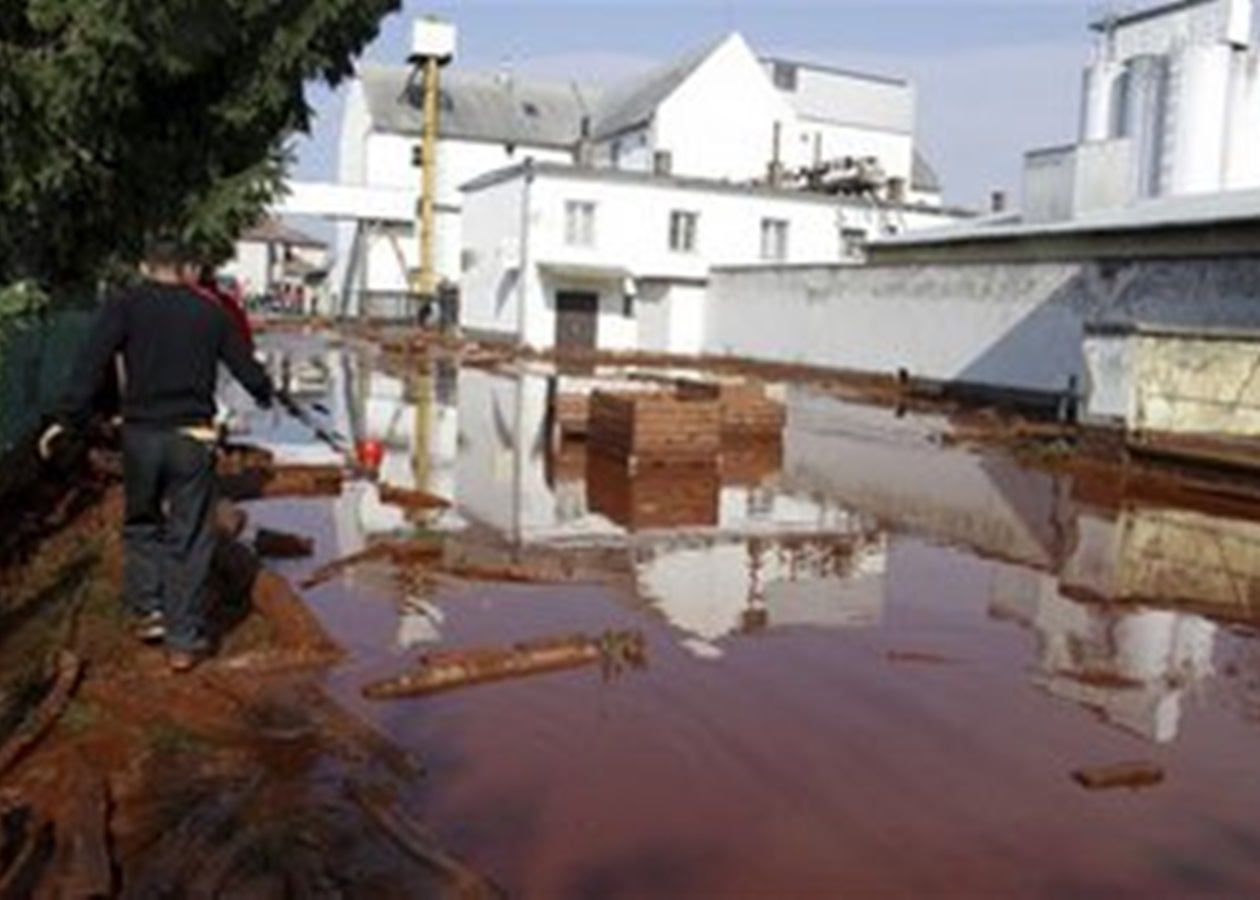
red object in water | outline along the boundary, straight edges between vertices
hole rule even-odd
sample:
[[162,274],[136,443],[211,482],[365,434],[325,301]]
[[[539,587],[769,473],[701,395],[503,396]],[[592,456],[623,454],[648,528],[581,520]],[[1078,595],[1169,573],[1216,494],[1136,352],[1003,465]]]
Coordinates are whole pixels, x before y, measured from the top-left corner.
[[383,445],[379,440],[371,439],[361,439],[356,444],[356,455],[360,466],[373,472],[378,471],[383,461]]

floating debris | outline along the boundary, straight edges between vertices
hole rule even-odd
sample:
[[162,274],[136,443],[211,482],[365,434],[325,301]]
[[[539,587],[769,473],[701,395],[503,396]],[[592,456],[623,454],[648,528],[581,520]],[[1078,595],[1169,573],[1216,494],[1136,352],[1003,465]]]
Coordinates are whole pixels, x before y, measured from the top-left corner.
[[444,551],[444,544],[439,541],[385,541],[371,545],[364,550],[332,561],[318,568],[298,585],[303,589],[309,589],[322,584],[336,577],[345,570],[361,564],[374,561],[387,560],[399,565],[423,562],[430,562],[441,557]]
[[394,699],[425,695],[486,682],[525,677],[595,664],[599,664],[605,678],[611,678],[628,669],[642,668],[646,662],[646,640],[640,631],[610,631],[594,637],[580,634],[521,642],[510,646],[437,652],[421,656],[421,669],[392,678],[374,682],[363,687],[362,695],[370,699]]
[[943,665],[956,664],[956,660],[942,654],[926,651],[905,651],[891,650],[886,652],[885,657],[888,662],[898,664]]
[[394,506],[410,511],[441,509],[449,508],[452,504],[449,500],[421,490],[409,489],[387,484],[378,485],[378,498],[382,504]]
[[1162,783],[1165,777],[1163,769],[1154,764],[1146,762],[1124,762],[1105,766],[1078,769],[1072,772],[1073,779],[1087,790],[1108,790],[1120,788],[1139,789],[1151,787]]
[[282,531],[259,527],[255,536],[254,543],[255,552],[261,557],[280,558],[302,558],[312,556],[314,549],[314,542],[311,538]]

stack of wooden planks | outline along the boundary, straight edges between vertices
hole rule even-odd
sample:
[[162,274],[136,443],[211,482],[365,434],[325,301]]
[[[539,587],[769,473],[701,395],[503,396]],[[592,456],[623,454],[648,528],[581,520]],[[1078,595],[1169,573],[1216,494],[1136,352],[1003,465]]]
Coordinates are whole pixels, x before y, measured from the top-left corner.
[[680,399],[695,399],[716,401],[720,408],[721,433],[726,436],[780,435],[786,423],[786,413],[783,405],[767,395],[765,385],[757,382],[705,382],[682,379],[677,382],[676,393]]

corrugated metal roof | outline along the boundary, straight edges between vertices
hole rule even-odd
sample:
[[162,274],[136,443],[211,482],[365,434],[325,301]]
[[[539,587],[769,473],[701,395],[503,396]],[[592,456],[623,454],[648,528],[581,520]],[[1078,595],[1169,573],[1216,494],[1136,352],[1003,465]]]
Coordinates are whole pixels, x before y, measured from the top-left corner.
[[662,102],[668,97],[720,46],[730,37],[725,38],[698,49],[677,61],[655,69],[615,89],[602,100],[593,123],[592,138],[604,138],[635,128],[648,122]]
[[[453,70],[441,74],[439,132],[447,138],[508,142],[537,147],[568,147],[579,138],[582,118],[594,101],[594,92],[589,89],[504,76]],[[418,135],[422,129],[420,88],[410,68],[401,66],[364,66],[359,73],[374,130]]]

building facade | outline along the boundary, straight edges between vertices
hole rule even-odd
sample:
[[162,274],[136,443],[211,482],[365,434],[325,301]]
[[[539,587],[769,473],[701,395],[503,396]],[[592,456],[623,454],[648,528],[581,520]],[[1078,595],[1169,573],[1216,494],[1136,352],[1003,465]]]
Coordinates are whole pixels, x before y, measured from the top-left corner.
[[707,286],[712,267],[773,267],[861,262],[866,241],[881,234],[951,221],[957,214],[938,207],[886,203],[762,185],[744,185],[655,173],[530,163],[488,174],[464,187],[464,271],[461,283],[461,325],[466,331],[543,348],[640,350],[693,355],[703,350],[708,323]]
[[[506,73],[482,74],[452,69],[441,74],[434,266],[442,283],[465,288],[469,251],[462,185],[526,161],[608,172],[711,181],[721,186],[777,186],[786,190],[861,198],[866,205],[940,205],[940,188],[930,167],[913,149],[914,93],[908,82],[801,63],[759,59],[740,35],[732,34],[679,60],[600,92],[577,84],[547,84]],[[358,192],[365,212],[339,217],[336,266],[331,279],[349,315],[394,307],[405,298],[420,256],[414,210],[419,198],[420,85],[415,70],[399,67],[365,67],[350,88],[343,117],[338,177],[340,190]],[[366,200],[408,196],[412,202],[375,203],[366,211]],[[885,218],[885,229],[902,227],[893,215]],[[757,254],[728,262],[757,263]]]
[[1069,219],[1098,210],[1154,198],[1257,188],[1260,182],[1260,54],[1256,49],[1253,18],[1254,0],[1169,0],[1146,9],[1105,15],[1092,26],[1097,35],[1095,58],[1084,73],[1078,145],[1034,151],[1027,156],[1025,182],[1025,220],[1036,223]]

